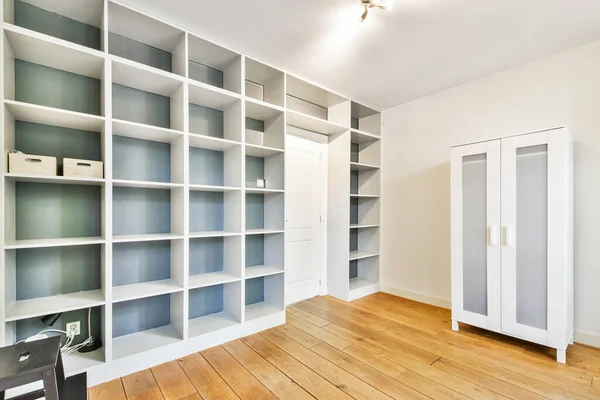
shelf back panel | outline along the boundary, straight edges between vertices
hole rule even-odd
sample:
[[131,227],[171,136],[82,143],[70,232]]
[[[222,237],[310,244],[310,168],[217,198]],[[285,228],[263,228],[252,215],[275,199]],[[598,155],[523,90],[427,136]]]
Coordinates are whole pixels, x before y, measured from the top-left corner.
[[151,141],[119,136],[113,136],[113,178],[117,179],[160,182],[171,182],[171,145],[166,143]]
[[246,229],[265,229],[265,202],[264,195],[260,194],[246,194]]
[[349,277],[350,279],[357,278],[358,276],[358,261],[360,260],[353,260],[349,262]]
[[191,103],[189,105],[189,129],[190,133],[203,135],[211,137],[224,138],[224,113],[223,111]]
[[14,0],[14,21],[15,25],[84,46],[98,50],[101,50],[101,30],[95,26],[89,25],[30,4],[19,0]]
[[171,299],[169,294],[113,304],[113,338],[168,325],[170,324],[171,320],[170,316],[171,312]]
[[224,228],[224,194],[220,192],[191,191],[190,194],[190,232],[217,231],[222,231]]
[[190,184],[202,185],[223,186],[225,180],[224,153],[219,151],[190,147],[189,151],[190,179]]
[[15,100],[27,103],[96,115],[101,115],[101,84],[100,80],[21,60],[15,59]]
[[101,236],[101,188],[94,186],[85,186],[37,183],[17,182],[15,198],[16,210],[16,240]]
[[171,53],[117,34],[109,31],[108,40],[109,45],[108,47],[110,54],[125,58],[137,62],[172,73],[172,55]]
[[70,158],[98,161],[102,161],[102,149],[100,133],[53,126],[20,121],[15,121],[15,149],[27,154],[49,156],[56,157],[59,170],[59,175],[62,171],[63,160],[65,157]]
[[189,271],[190,275],[194,275],[224,271],[224,241],[222,237],[213,238],[191,239],[189,247],[190,251],[189,262]]
[[113,286],[117,286],[147,282],[167,279],[171,278],[171,245],[170,241],[161,241],[157,242],[119,243],[113,244]]
[[39,248],[16,250],[16,300],[23,300],[100,289],[102,285],[101,271],[102,267],[102,245],[97,245],[84,246]]
[[169,190],[157,189],[147,189],[123,187],[115,187],[113,190],[113,234],[118,235],[153,234],[171,232],[171,194]]
[[189,78],[194,80],[200,82],[213,86],[220,88],[224,88],[224,75],[222,71],[208,66],[200,63],[189,60],[188,63],[188,70]]
[[258,277],[260,278],[247,279],[245,282],[245,305],[247,306],[253,304],[262,302],[265,300],[264,285],[264,277]]
[[171,99],[168,97],[135,89],[117,84],[112,84],[113,114],[113,118],[164,128],[171,128]]
[[265,159],[261,157],[246,156],[246,186],[252,188],[256,187],[257,179],[265,179]]
[[265,264],[265,239],[264,235],[246,235],[245,258],[245,267],[249,267],[263,265]]
[[190,290],[189,295],[189,319],[199,318],[204,316],[221,312],[224,310],[224,284],[212,286]]

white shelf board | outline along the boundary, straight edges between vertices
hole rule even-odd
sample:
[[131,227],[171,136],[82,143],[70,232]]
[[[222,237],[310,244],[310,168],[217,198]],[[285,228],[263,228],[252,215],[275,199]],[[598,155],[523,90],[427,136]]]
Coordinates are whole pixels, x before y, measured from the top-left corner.
[[323,107],[328,108],[349,100],[346,98],[301,79],[290,74],[287,74],[286,85],[286,94]]
[[284,233],[283,229],[280,230],[276,229],[247,229],[245,233],[247,235],[273,234],[277,234]]
[[349,128],[318,118],[291,110],[287,110],[287,125],[325,135],[330,135],[344,132],[350,129]]
[[381,195],[376,195],[358,194],[350,194],[350,197],[357,198],[379,198],[380,196]]
[[268,82],[279,76],[285,74],[281,71],[272,67],[250,58],[246,56],[245,63],[245,79],[250,81],[264,86]]
[[191,191],[195,191],[218,192],[226,192],[239,191],[242,189],[239,187],[222,186],[206,185],[198,185],[192,184],[190,185],[189,186],[189,190]]
[[113,182],[113,186],[122,187],[142,188],[155,189],[183,188],[184,184],[161,182],[139,181],[122,180],[116,179],[111,182]]
[[184,79],[174,74],[155,68],[119,57],[111,55],[112,61],[112,81],[117,84],[144,91],[167,96],[171,96],[180,86],[184,84]]
[[245,275],[246,279],[273,275],[283,273],[284,271],[283,267],[279,266],[268,266],[263,265],[259,266],[245,267]]
[[351,170],[358,171],[362,171],[375,170],[380,169],[380,167],[375,165],[368,164],[362,163],[351,162],[350,164]]
[[264,194],[273,193],[284,193],[284,190],[278,189],[258,188],[252,188],[246,187],[245,189],[246,193]]
[[101,244],[105,244],[105,240],[101,237],[76,237],[74,238],[58,238],[42,239],[20,240],[8,241],[5,245],[5,250],[17,249],[40,248],[55,247],[78,246]]
[[137,242],[158,241],[175,240],[184,238],[184,236],[175,234],[166,233],[164,234],[149,234],[127,235],[114,235],[112,241],[114,243],[124,243]]
[[118,359],[130,356],[136,354],[155,349],[182,341],[180,334],[170,325],[165,326],[138,332],[131,334],[117,337],[112,339],[113,343],[113,359]]
[[350,229],[359,229],[374,228],[379,227],[379,224],[350,224]]
[[367,132],[355,129],[351,129],[351,142],[356,143],[361,143],[373,141],[381,140],[381,137],[377,135]]
[[234,141],[202,135],[190,133],[189,136],[189,143],[190,147],[194,147],[218,151],[225,151],[240,145],[242,143]]
[[262,157],[267,157],[284,153],[284,150],[275,148],[256,145],[247,143],[245,146],[245,151],[247,156]]
[[98,306],[104,305],[104,296],[101,289],[67,294],[65,294],[33,299],[17,301],[12,304],[12,307],[7,307],[6,321],[13,321],[41,316],[54,313],[58,313]]
[[183,137],[184,133],[180,131],[157,127],[128,121],[113,119],[113,135],[159,142],[169,143]]
[[284,310],[265,302],[261,302],[250,305],[245,306],[245,320],[248,321],[256,319],[278,313]]
[[204,274],[190,275],[189,280],[189,289],[194,289],[211,286],[233,282],[240,281],[242,278],[221,271],[219,272],[206,273]]
[[15,120],[34,123],[88,131],[103,132],[105,121],[104,117],[43,106],[26,103],[10,100],[5,100],[4,103]]
[[104,67],[103,53],[95,50],[47,35],[5,23],[4,28],[5,36],[9,43],[15,58],[36,64],[42,65],[76,74],[100,79],[103,75]]
[[363,259],[377,256],[380,254],[360,251],[350,251],[349,255],[349,259],[350,261]]
[[285,110],[284,108],[252,98],[246,96],[245,109],[245,116],[254,119],[258,120],[265,121],[282,114]]
[[226,312],[221,312],[189,320],[189,337],[193,337],[213,332],[239,324],[241,323]]
[[12,181],[19,182],[44,183],[67,184],[76,185],[99,186],[104,185],[105,181],[104,179],[80,177],[47,176],[41,175],[31,175],[23,174],[7,173],[4,177]]
[[157,281],[146,282],[113,287],[113,301],[114,303],[150,297],[182,291],[184,289],[174,281],[170,279]]
[[75,352],[63,357],[64,370],[66,375],[70,375],[77,374],[104,363],[104,349],[100,348],[92,352],[84,353]]
[[204,83],[191,80],[189,86],[189,101],[190,103],[219,110],[225,110],[229,107],[237,102],[241,101],[241,95],[237,94],[233,92],[210,85]]
[[377,284],[377,282],[371,281],[361,278],[351,278],[349,282],[349,290],[351,291],[356,290],[372,285]]
[[191,238],[189,239],[196,238],[206,238],[217,237],[238,236],[242,234],[240,232],[222,231],[204,231],[202,232],[190,232],[189,237]]

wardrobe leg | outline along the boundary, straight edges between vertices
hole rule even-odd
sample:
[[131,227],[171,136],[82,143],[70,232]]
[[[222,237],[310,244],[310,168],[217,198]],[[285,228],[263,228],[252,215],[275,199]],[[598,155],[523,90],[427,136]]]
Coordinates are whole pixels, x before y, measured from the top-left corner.
[[454,331],[458,331],[459,329],[459,325],[457,321],[453,320],[452,321],[452,330]]
[[557,349],[557,362],[559,363],[566,364],[566,350],[563,350]]

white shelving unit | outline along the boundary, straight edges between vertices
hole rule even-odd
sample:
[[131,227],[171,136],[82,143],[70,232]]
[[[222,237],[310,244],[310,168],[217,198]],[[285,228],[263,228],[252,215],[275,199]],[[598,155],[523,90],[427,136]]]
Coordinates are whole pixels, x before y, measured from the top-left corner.
[[[111,0],[3,0],[2,85],[3,103],[0,113],[4,136],[0,146],[4,155],[11,149],[58,158],[60,173],[64,157],[103,161],[103,179],[11,174],[5,161],[0,182],[0,203],[5,227],[0,232],[0,269],[5,295],[0,298],[0,345],[9,345],[43,329],[41,316],[63,312],[56,326],[79,319],[87,332],[87,311],[91,307],[93,336],[103,339],[103,347],[90,354],[76,353],[64,358],[67,374],[88,371],[88,385],[98,384],[252,333],[285,323],[285,128],[290,126],[329,135],[329,216],[330,292],[346,300],[378,290],[380,143],[380,113],[289,74]],[[357,218],[350,220],[350,204],[358,204]],[[357,193],[351,192],[350,181],[357,172]],[[352,236],[358,236],[358,246],[351,247]],[[355,277],[350,263],[357,263]],[[358,160],[349,156],[356,149]],[[33,279],[45,275],[53,279]]]

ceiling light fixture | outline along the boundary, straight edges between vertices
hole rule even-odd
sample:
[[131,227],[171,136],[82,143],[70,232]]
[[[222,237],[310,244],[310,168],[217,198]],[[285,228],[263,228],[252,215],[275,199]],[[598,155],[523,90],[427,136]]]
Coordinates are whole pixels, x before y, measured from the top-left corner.
[[364,11],[360,18],[360,21],[363,22],[367,17],[370,9],[375,8],[379,8],[389,10],[391,10],[393,6],[393,0],[360,0],[361,5],[364,6]]

